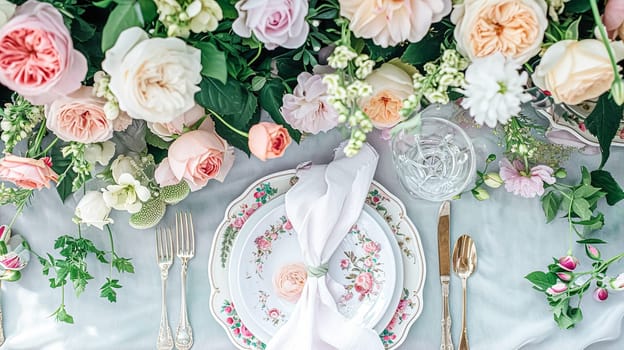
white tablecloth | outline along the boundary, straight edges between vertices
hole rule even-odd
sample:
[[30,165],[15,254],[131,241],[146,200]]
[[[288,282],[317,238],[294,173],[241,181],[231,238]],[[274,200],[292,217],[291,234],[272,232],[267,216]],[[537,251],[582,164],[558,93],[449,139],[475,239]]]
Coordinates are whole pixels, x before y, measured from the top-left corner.
[[[584,320],[574,330],[559,330],[553,320],[544,296],[533,290],[523,276],[534,270],[544,270],[553,258],[565,254],[568,246],[568,224],[563,218],[546,225],[539,201],[519,198],[499,189],[488,201],[478,202],[469,195],[452,203],[451,238],[453,242],[461,234],[470,233],[476,241],[479,259],[477,272],[469,279],[468,306],[469,341],[473,350],[512,349],[623,349],[622,319],[624,315],[624,293],[613,293],[600,306],[588,295],[583,302]],[[99,296],[99,287],[109,272],[109,267],[92,260],[88,269],[96,278],[78,299],[68,287],[66,291],[67,310],[75,319],[75,325],[58,323],[50,316],[61,301],[60,290],[51,290],[37,260],[33,260],[18,283],[2,283],[6,343],[0,349],[65,349],[155,349],[160,313],[160,278],[155,258],[153,230],[139,231],[128,227],[127,215],[116,212],[113,228],[118,255],[132,258],[137,273],[123,275],[117,303],[111,304]],[[196,226],[197,252],[189,267],[189,317],[194,329],[196,349],[222,350],[234,348],[223,329],[212,317],[209,310],[208,256],[215,229],[222,219],[227,205],[255,180],[270,173],[294,167],[302,161],[328,162],[342,137],[338,130],[330,133],[307,138],[299,145],[293,144],[281,159],[262,162],[238,152],[235,164],[224,183],[212,181],[203,190],[193,193],[177,207],[192,210]],[[394,172],[388,144],[375,134],[369,139],[381,155],[375,178],[403,201],[420,234],[427,260],[427,277],[424,292],[424,309],[401,349],[438,349],[440,336],[440,286],[438,277],[436,232],[438,204],[411,198],[399,183]],[[53,189],[35,194],[32,206],[26,209],[14,226],[14,231],[27,237],[33,249],[39,253],[51,251],[55,237],[61,234],[76,234],[76,227],[71,220],[76,202],[70,198],[63,206]],[[602,254],[608,257],[624,251],[624,204],[603,208],[608,222],[599,237],[611,242]],[[169,278],[169,313],[172,329],[177,325],[179,310],[179,264],[177,259]],[[458,341],[461,317],[461,288],[459,278],[451,277],[451,301],[454,341]],[[568,165],[570,179],[578,179],[580,163],[595,170],[600,157],[575,155]],[[614,150],[607,167],[620,183],[624,183],[624,151]],[[108,247],[108,234],[89,227],[83,234],[101,247]],[[491,136],[475,138],[476,149],[484,153],[484,146],[492,147],[495,143]],[[7,223],[13,215],[13,208],[1,207],[0,222]],[[624,270],[624,262],[611,268],[612,275]],[[169,209],[164,220],[172,222],[175,210]],[[578,246],[575,254],[583,256],[582,247]],[[583,260],[582,268],[590,267],[587,260]]]

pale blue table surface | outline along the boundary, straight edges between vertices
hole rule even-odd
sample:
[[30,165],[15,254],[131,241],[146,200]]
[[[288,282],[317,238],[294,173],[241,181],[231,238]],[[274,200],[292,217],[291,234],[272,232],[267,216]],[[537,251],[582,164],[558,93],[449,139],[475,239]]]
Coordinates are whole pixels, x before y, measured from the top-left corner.
[[[588,296],[583,302],[584,321],[571,331],[556,328],[544,296],[533,290],[523,276],[534,270],[544,270],[553,258],[565,253],[568,246],[568,224],[563,218],[546,225],[539,201],[519,198],[500,189],[493,192],[490,201],[478,202],[469,195],[452,203],[451,238],[453,242],[461,234],[470,233],[476,241],[479,259],[477,272],[469,279],[468,308],[469,340],[473,350],[512,349],[624,349],[622,322],[624,315],[624,293],[612,293],[606,302],[598,304]],[[108,267],[93,261],[88,268],[99,281],[91,284],[78,300],[69,288],[66,297],[67,311],[74,315],[75,325],[59,324],[50,317],[60,302],[60,290],[51,290],[38,262],[34,260],[24,271],[24,276],[19,283],[2,283],[2,297],[6,343],[0,349],[16,350],[21,349],[154,349],[160,314],[160,279],[155,260],[153,230],[137,231],[127,225],[128,214],[116,212],[114,230],[118,255],[132,257],[137,273],[121,276],[118,302],[112,305],[99,296],[99,285],[108,273]],[[209,310],[210,288],[207,275],[208,257],[215,229],[221,221],[227,205],[255,180],[270,173],[291,168],[304,161],[326,163],[331,159],[332,151],[343,138],[339,131],[308,137],[299,145],[292,144],[283,158],[262,162],[237,151],[235,164],[223,183],[212,181],[202,190],[191,194],[178,208],[193,210],[197,236],[197,253],[191,264],[188,278],[190,319],[195,331],[195,349],[223,350],[234,349],[222,327],[212,317]],[[399,350],[439,349],[441,301],[438,275],[436,227],[439,204],[412,198],[400,185],[393,168],[389,145],[375,133],[369,139],[381,155],[375,179],[402,200],[418,230],[425,251],[427,276],[424,292],[424,310]],[[27,237],[36,252],[50,252],[56,235],[76,232],[71,220],[76,202],[73,198],[62,204],[54,190],[44,190],[35,195],[33,203],[16,222],[13,230]],[[602,207],[608,222],[599,237],[611,242],[602,255],[613,255],[624,252],[624,203],[615,207]],[[459,278],[451,277],[451,301],[454,342],[458,342],[461,316],[461,288]],[[169,280],[169,312],[172,328],[178,323],[179,269],[178,265],[172,271]],[[569,181],[578,179],[580,163],[595,170],[600,157],[575,154],[568,163]],[[624,185],[624,149],[615,149],[606,168]],[[495,137],[485,132],[473,139],[478,152],[498,151]],[[108,235],[90,227],[83,233],[102,247],[108,247]],[[14,213],[11,207],[1,207],[0,222],[7,223]],[[613,266],[611,273],[624,272],[624,262]],[[174,210],[168,210],[165,220],[172,222]],[[575,254],[584,255],[579,245]]]

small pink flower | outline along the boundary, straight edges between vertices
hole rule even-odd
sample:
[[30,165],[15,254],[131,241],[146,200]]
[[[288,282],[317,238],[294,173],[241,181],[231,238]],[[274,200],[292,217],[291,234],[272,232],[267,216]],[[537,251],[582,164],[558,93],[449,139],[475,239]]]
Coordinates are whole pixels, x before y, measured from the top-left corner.
[[366,259],[365,258],[364,265],[369,268],[373,266],[373,261],[370,257]]
[[233,331],[234,336],[235,335],[239,335],[240,334],[240,330],[239,328],[235,328]]
[[587,244],[585,247],[586,253],[591,259],[595,260],[599,260],[601,256],[600,251],[595,247],[593,245]]
[[376,197],[372,197],[372,202],[374,203],[378,203],[380,200],[380,198],[375,196]]
[[379,246],[376,242],[372,241],[367,241],[363,246],[364,251],[367,253],[374,253],[380,250]]
[[252,215],[256,210],[257,209],[251,208],[246,211],[245,212],[245,216],[248,217]]
[[252,337],[253,335],[247,328],[247,327],[243,325],[242,324],[240,328],[241,330],[241,334],[245,337]]
[[268,316],[273,319],[277,319],[281,315],[280,311],[276,308],[271,308],[273,309],[268,310]]
[[254,198],[258,199],[259,198],[263,197],[265,194],[265,192],[263,191],[259,191],[254,193]]
[[355,291],[359,293],[362,296],[366,295],[372,291],[374,281],[373,276],[370,272],[364,272],[366,273],[362,273],[356,277],[355,284]]
[[568,255],[563,257],[559,258],[558,262],[558,266],[567,271],[572,271],[576,268],[578,264],[578,260],[576,257]]
[[344,300],[347,301],[351,300],[353,296],[354,295],[350,292],[344,295]]
[[19,270],[23,268],[26,264],[22,262],[20,258],[16,253],[12,252],[8,254],[0,257],[0,266],[7,270]]
[[292,224],[288,219],[284,225],[284,229],[287,230],[292,230],[293,228]]
[[234,319],[232,317],[228,317],[226,320],[226,323],[230,325],[234,323]]
[[571,273],[567,272],[557,272],[556,274],[560,280],[565,282],[569,282],[572,278],[573,277]]
[[275,241],[273,240],[276,240],[278,238],[278,234],[274,232],[273,234],[272,232],[270,236],[271,240]]
[[608,290],[604,288],[596,288],[596,289],[593,294],[593,297],[595,301],[601,302],[607,299],[608,297]]
[[228,306],[224,308],[224,311],[228,314],[230,314],[232,311],[233,310],[231,306]]
[[244,224],[246,220],[242,217],[237,217],[232,224],[233,227],[237,229],[241,229]]
[[271,242],[267,240],[264,236],[260,236],[254,240],[258,248],[259,249],[265,251],[270,250],[271,248]]
[[551,294],[549,295],[555,296],[564,293],[567,289],[567,285],[561,282],[559,282],[554,285],[546,290],[546,293]]
[[386,335],[382,338],[386,341],[390,340],[390,336]]
[[583,122],[582,122],[578,124],[579,129],[583,132],[586,132],[587,131],[586,126]]
[[343,270],[348,268],[350,264],[349,260],[347,259],[342,259],[340,263],[341,270],[342,268]]
[[532,198],[536,196],[541,196],[544,192],[543,182],[552,184],[556,182],[553,169],[545,165],[538,165],[530,169],[528,173],[525,170],[524,164],[520,161],[516,159],[512,164],[508,159],[503,159],[500,163],[500,175],[504,182],[507,191],[526,198]]

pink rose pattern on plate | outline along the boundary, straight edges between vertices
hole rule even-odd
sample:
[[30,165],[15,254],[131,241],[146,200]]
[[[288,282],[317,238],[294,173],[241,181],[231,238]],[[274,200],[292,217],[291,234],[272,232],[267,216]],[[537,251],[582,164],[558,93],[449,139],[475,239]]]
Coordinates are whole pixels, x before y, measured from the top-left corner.
[[277,308],[273,307],[269,307],[267,304],[269,297],[270,299],[270,294],[264,291],[260,290],[258,292],[258,306],[265,314],[264,320],[272,323],[276,327],[283,323],[287,318],[284,312],[283,312]]
[[278,189],[271,186],[270,182],[265,182],[258,186],[253,193],[253,200],[248,203],[246,202],[240,205],[239,210],[229,218],[229,224],[226,229],[221,247],[221,263],[223,268],[226,268],[227,261],[232,245],[240,230],[249,217],[259,208],[273,198],[278,193]]
[[381,248],[379,244],[373,241],[355,225],[354,225],[348,234],[355,240],[355,246],[361,248],[362,251],[345,251],[344,254],[346,258],[341,260],[339,264],[342,270],[348,270],[348,275],[344,276],[349,283],[344,285],[345,291],[338,301],[339,307],[346,307],[349,301],[355,297],[360,301],[370,297],[378,295],[384,280],[382,265],[378,260]]
[[[249,203],[245,202],[235,214],[231,215],[222,241],[221,252],[222,267],[226,268],[227,261],[231,247],[240,229],[248,217],[258,208],[269,201],[280,192],[285,192],[296,183],[296,177],[291,177],[287,186],[271,187],[270,182],[265,182],[255,189],[252,200],[246,199]],[[399,328],[403,323],[408,321],[418,305],[418,298],[417,291],[405,288],[393,317],[380,336],[385,348],[389,348],[397,342],[397,337],[405,336],[405,330]],[[416,258],[409,246],[413,238],[401,232],[400,222],[402,218],[393,217],[385,205],[391,202],[390,198],[373,186],[366,199],[366,204],[378,212],[389,225],[397,240],[404,257],[416,262]],[[228,299],[224,299],[221,312],[233,338],[238,340],[240,344],[246,345],[249,349],[260,350],[265,349],[266,345],[252,335],[242,323],[234,308],[233,304]],[[285,321],[287,317],[278,309],[267,307],[267,317],[274,318],[283,316]],[[340,267],[344,269],[349,268],[351,261],[346,258],[340,261]],[[343,298],[348,299],[353,298],[353,293],[346,293]],[[283,224],[286,230],[291,230],[288,222]],[[252,213],[246,213],[249,209]]]
[[293,235],[292,226],[285,216],[282,216],[277,223],[273,225],[261,235],[257,236],[254,240],[257,249],[253,254],[255,260],[252,261],[256,264],[256,274],[262,278],[264,263],[268,257],[272,252],[272,244],[285,234]]

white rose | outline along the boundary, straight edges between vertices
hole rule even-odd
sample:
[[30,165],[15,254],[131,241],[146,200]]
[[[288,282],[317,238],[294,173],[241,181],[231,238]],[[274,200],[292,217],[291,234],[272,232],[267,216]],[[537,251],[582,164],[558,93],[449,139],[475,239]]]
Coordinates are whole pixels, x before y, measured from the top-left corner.
[[[606,49],[601,41],[593,39],[587,39],[579,41],[569,40],[560,41],[549,47],[545,53],[540,63],[532,76],[533,83],[543,90],[549,91],[556,103],[565,103],[571,105],[575,105],[589,99],[597,97],[609,90],[614,78],[613,70]],[[617,62],[624,57],[624,44],[620,41],[612,43]]]
[[87,161],[92,164],[98,163],[103,166],[107,165],[110,160],[113,156],[115,151],[115,144],[110,141],[106,141],[101,143],[97,143],[87,144],[85,148],[85,152],[84,156]]
[[103,192],[103,198],[106,204],[107,205],[117,210],[125,210],[131,213],[135,213],[141,210],[143,202],[147,201],[151,195],[149,189],[146,187],[141,185],[139,181],[135,180],[133,176],[127,173],[123,173],[120,177],[117,185],[109,185]]
[[120,177],[124,174],[129,174],[134,177],[136,170],[135,161],[130,157],[124,155],[120,155],[111,163],[111,170],[114,181],[119,185]]
[[360,106],[364,112],[368,115],[376,128],[388,128],[397,124],[401,119],[400,111],[402,107],[403,100],[409,97],[413,92],[413,87],[412,80],[409,74],[402,69],[390,63],[385,63],[380,67],[373,71],[364,81],[373,87],[372,95],[361,99]]
[[102,230],[105,224],[113,223],[113,220],[108,217],[111,209],[106,203],[101,192],[95,191],[88,191],[80,201],[75,210],[75,215],[79,220],[80,223],[84,223],[88,225],[97,227]]
[[176,38],[149,38],[147,33],[138,27],[132,27],[122,32],[113,47],[106,52],[106,57],[102,63],[102,67],[110,76],[109,88],[114,93],[118,100],[120,109],[127,112],[130,117],[137,119],[143,119],[149,122],[168,122],[192,108],[195,104],[194,95],[200,88],[196,86],[201,80],[201,54],[199,50],[187,45],[183,40]]
[[455,6],[451,16],[452,22],[456,24],[454,35],[457,42],[457,50],[471,60],[480,57],[486,57],[498,51],[520,64],[524,63],[539,52],[545,31],[548,25],[548,20],[546,15],[547,7],[545,0],[465,0],[463,4]]
[[9,2],[5,0],[0,0],[0,27],[1,27],[6,23],[7,23],[14,13],[16,8],[16,5]]

